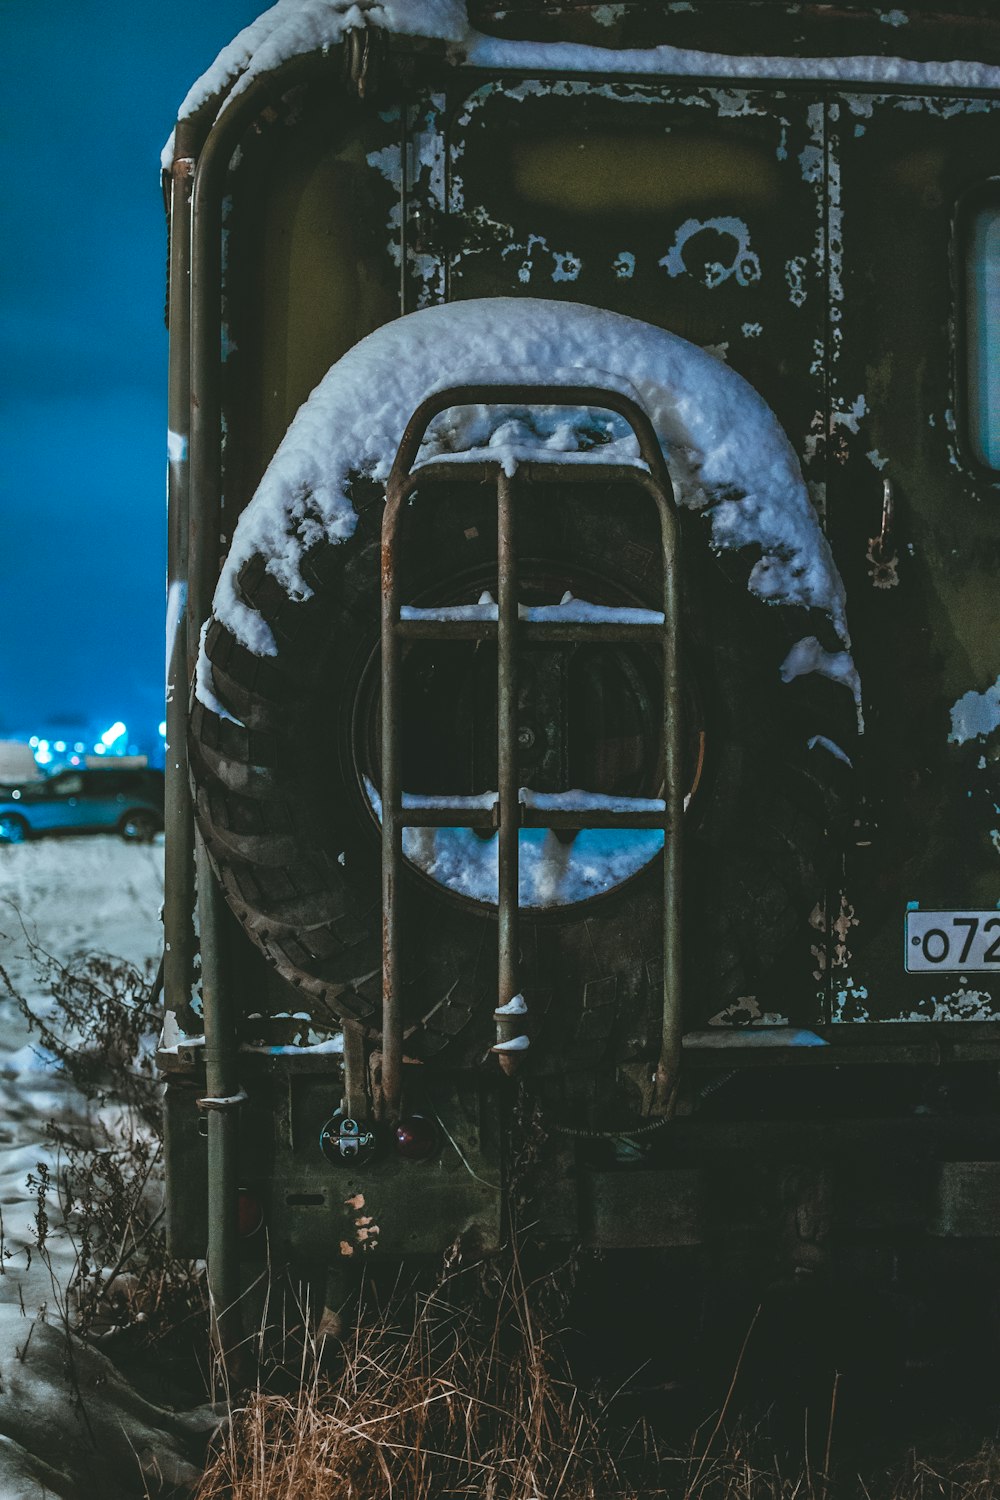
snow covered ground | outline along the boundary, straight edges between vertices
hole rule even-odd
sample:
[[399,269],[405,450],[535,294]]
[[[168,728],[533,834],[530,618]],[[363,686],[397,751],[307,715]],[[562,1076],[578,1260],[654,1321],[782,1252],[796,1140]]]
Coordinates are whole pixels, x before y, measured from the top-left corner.
[[[198,1475],[190,1460],[211,1417],[207,1410],[181,1417],[153,1406],[131,1391],[105,1355],[75,1340],[68,1345],[59,1312],[74,1264],[74,1253],[50,1200],[49,1260],[37,1253],[35,1201],[26,1180],[44,1161],[54,1175],[56,1164],[45,1130],[51,1120],[70,1126],[85,1117],[88,1105],[52,1057],[42,1051],[5,987],[0,1000],[0,1374],[0,1499],[123,1500],[161,1492],[161,1484],[188,1486]],[[163,844],[131,845],[109,836],[51,839],[0,848],[0,965],[37,1013],[52,1015],[55,1009],[31,950],[35,944],[63,962],[87,952],[115,955],[141,966],[153,965],[160,954]]]

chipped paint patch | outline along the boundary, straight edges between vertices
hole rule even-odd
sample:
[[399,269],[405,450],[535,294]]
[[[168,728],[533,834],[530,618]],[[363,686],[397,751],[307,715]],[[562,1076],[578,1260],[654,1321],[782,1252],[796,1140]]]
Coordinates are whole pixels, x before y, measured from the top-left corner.
[[[748,225],[734,216],[719,216],[704,220],[690,218],[681,225],[667,254],[658,263],[672,277],[690,274],[712,290],[734,276],[738,284],[745,287],[761,279],[760,259],[751,248]],[[697,256],[692,257],[693,263],[689,264],[686,251],[690,243],[703,234],[713,233],[718,236],[731,239],[734,245],[729,262],[707,258],[698,266]]]
[[503,237],[510,242],[502,252],[503,257],[519,252],[523,253],[524,258],[517,271],[518,279],[522,284],[529,284],[538,265],[536,250],[552,259],[551,279],[555,282],[565,282],[577,280],[583,267],[582,259],[571,251],[553,250],[544,236],[530,233],[526,244],[514,240],[512,226],[494,226],[503,230]]
[[787,1016],[774,1012],[762,1012],[755,994],[740,997],[709,1019],[708,1026],[773,1026],[784,1027],[789,1024]]
[[823,170],[823,153],[821,147],[812,143],[803,148],[798,157],[803,181],[810,183],[817,183],[822,180]]
[[380,1230],[372,1215],[360,1212],[365,1206],[365,1196],[360,1192],[345,1199],[343,1205],[354,1212],[354,1243],[343,1239],[340,1243],[340,1255],[353,1255],[357,1247],[367,1252],[377,1248]]
[[[827,954],[825,942],[813,942],[810,947],[810,953],[814,960],[813,979],[818,982],[822,981],[827,965]],[[814,907],[808,918],[808,923],[821,937],[825,937],[827,930],[826,910],[824,902],[820,901]]]
[[910,1013],[893,1018],[898,1023],[931,1022],[945,1022],[996,1021],[997,1007],[992,995],[987,991],[961,987],[940,997],[931,997],[921,1003]]
[[834,993],[831,1010],[831,1021],[835,1023],[863,1023],[872,1020],[869,1008],[864,1002],[869,999],[869,991],[865,985],[855,985],[849,980]]
[[[824,143],[826,152],[827,194],[827,223],[825,237],[825,246],[828,269],[828,283],[831,359],[837,360],[842,346],[842,305],[844,298],[843,275],[843,215],[841,193],[840,163],[832,149]],[[834,103],[829,106],[831,123],[839,119],[839,106]],[[822,130],[825,137],[825,120]]]
[[785,264],[785,278],[789,288],[789,300],[794,307],[799,308],[805,303],[807,295],[805,276],[807,262],[804,257],[791,257]]
[[984,99],[955,99],[944,102],[936,97],[908,96],[894,100],[894,107],[905,112],[923,112],[940,119],[947,120],[961,114],[982,113],[988,112],[995,106],[993,101]]
[[551,278],[554,282],[573,281],[578,279],[583,264],[581,259],[571,252],[553,252],[555,263]]
[[851,959],[849,940],[852,928],[859,926],[859,920],[856,915],[854,906],[848,901],[845,893],[840,892],[839,912],[832,925],[832,933],[834,938],[833,961],[833,968],[846,967]]
[[831,428],[844,428],[853,434],[858,434],[860,421],[868,412],[865,395],[861,394],[848,406],[843,398],[839,398],[839,409],[835,409],[831,414]]
[[951,722],[951,731],[948,737],[948,743],[963,744],[972,739],[986,737],[1000,726],[1000,674],[995,682],[982,693],[971,690],[960,697],[950,710]]
[[[821,902],[816,904],[808,919],[809,925],[820,935],[832,937],[832,951],[830,955],[830,967],[834,970],[844,970],[851,961],[849,942],[851,930],[859,925],[854,906],[848,901],[844,892],[840,892],[838,913],[831,924],[825,904]],[[828,964],[826,944],[816,943],[810,949],[816,965],[813,974],[814,979],[821,980]]]

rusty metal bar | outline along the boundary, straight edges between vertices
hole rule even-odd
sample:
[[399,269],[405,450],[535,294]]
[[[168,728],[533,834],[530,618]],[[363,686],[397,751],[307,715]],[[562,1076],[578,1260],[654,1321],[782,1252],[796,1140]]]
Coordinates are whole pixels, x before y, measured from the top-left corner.
[[[208,99],[190,122],[178,123],[178,153],[195,157],[190,216],[190,259],[186,268],[190,291],[190,322],[184,324],[183,339],[189,339],[190,361],[186,379],[188,409],[182,420],[190,422],[186,650],[188,670],[196,659],[201,626],[209,616],[224,545],[221,485],[221,444],[222,207],[231,159],[245,129],[271,97],[294,82],[327,73],[340,62],[340,48],[326,56],[291,60],[279,73],[259,76],[223,111],[221,95]],[[240,1319],[234,1310],[239,1281],[236,1148],[239,1140],[235,1111],[228,1111],[215,1126],[209,1116],[208,1216],[210,1225],[209,1288],[216,1314],[213,1325],[217,1346],[234,1361],[241,1341]],[[215,1034],[219,1072],[227,1072],[238,1057],[235,1000],[224,939],[223,899],[208,861],[197,851],[197,899],[203,961],[202,997],[206,1036]],[[184,152],[183,141],[196,138],[196,149]],[[178,381],[185,380],[178,363]],[[206,954],[212,954],[208,975]],[[194,840],[189,821],[187,838]]]
[[[538,809],[521,805],[515,814],[521,828],[553,829],[616,828],[638,830],[663,828],[664,812],[661,808],[647,811],[623,812],[601,808],[579,808]],[[442,805],[412,809],[404,807],[398,819],[403,828],[469,828],[484,831],[496,830],[500,825],[495,811],[490,809],[471,809]]]
[[381,546],[381,598],[382,884],[383,968],[381,1103],[383,1111],[391,1120],[398,1114],[402,1080],[402,1006],[400,988],[398,887],[402,856],[400,703],[399,682],[400,655],[398,581],[396,570],[396,550],[403,500],[399,487],[390,483],[383,520]]
[[551,809],[521,807],[521,827],[550,829],[619,828],[625,830],[662,829],[664,825],[664,809],[651,808],[645,811],[619,811],[603,808],[574,809],[570,808]]
[[399,819],[403,828],[452,828],[456,827],[476,829],[482,831],[494,831],[498,826],[495,811],[491,809],[472,809],[443,806],[429,806],[416,809],[404,808]]
[[[423,436],[434,417],[444,410],[461,405],[495,405],[593,407],[617,412],[628,421],[638,441],[641,457],[663,499],[664,508],[669,512],[668,496],[672,496],[672,487],[656,434],[648,415],[633,399],[622,393],[590,386],[514,385],[477,383],[443,389],[426,398],[415,410],[407,425],[394,461],[390,482],[416,484],[416,477],[411,472]],[[538,477],[543,473],[550,479],[557,471],[559,479],[591,479],[590,464],[557,464],[533,463],[520,466],[521,477]],[[444,469],[459,470],[448,477],[460,478],[477,467],[474,463],[467,466],[460,464],[436,464],[420,471],[421,477],[441,477]],[[595,480],[600,471],[617,472],[620,477],[636,477],[636,467],[628,465],[593,466]]]
[[[517,683],[518,583],[515,536],[514,483],[501,469],[497,475],[498,557],[498,607],[497,666],[498,699],[497,732],[498,782],[498,1008],[507,1005],[518,992],[519,946],[518,937],[520,812],[517,758]],[[501,1063],[509,1060],[501,1054]]]
[[664,723],[663,976],[661,1029],[661,1048],[655,1072],[651,1114],[672,1116],[676,1103],[682,1057],[683,1025],[682,1000],[682,881],[683,775],[681,729],[679,572],[675,518],[666,498],[673,490],[665,490],[658,501],[663,547],[663,681]]
[[239,1100],[242,1094],[238,1074],[238,1006],[232,985],[228,983],[225,947],[225,901],[211,868],[203,840],[197,837],[197,866],[201,943],[202,988],[205,1034],[206,1097],[217,1106],[207,1111],[209,1204],[207,1257],[213,1332],[217,1347],[231,1351],[241,1339],[240,1283],[237,1205],[240,1126]]
[[[190,487],[188,550],[187,647],[189,667],[197,661],[201,626],[210,614],[221,554],[221,414],[220,333],[222,309],[222,197],[229,162],[245,118],[240,108],[213,129],[197,163],[193,186],[191,235]],[[237,1110],[208,1115],[208,1279],[213,1312],[212,1328],[216,1348],[229,1356],[242,1340],[238,1304],[240,1281],[237,1162],[239,1123]],[[207,1051],[212,1050],[209,1092],[230,1093],[218,1080],[229,1077],[238,1057],[237,1025],[231,1024],[234,1004],[229,959],[223,934],[223,899],[200,838],[196,842],[197,904],[202,966],[202,1005]]]
[[[651,1114],[669,1116],[675,1108],[682,1053],[681,844],[683,811],[678,570],[678,540],[671,481],[651,421],[639,405],[624,394],[592,387],[479,384],[440,390],[421,403],[407,423],[389,478],[388,496],[397,509],[421,482],[496,479],[498,490],[498,562],[500,581],[497,621],[399,621],[395,593],[390,617],[383,583],[383,653],[391,640],[394,653],[401,638],[493,639],[498,642],[499,872],[500,959],[498,981],[499,1009],[517,993],[517,837],[519,826],[578,827],[582,826],[663,827],[663,970],[660,1050],[654,1075]],[[643,485],[656,505],[660,522],[664,571],[662,624],[631,625],[575,621],[518,620],[510,480],[495,463],[431,464],[413,472],[421,440],[433,416],[450,407],[469,404],[590,406],[619,412],[633,428],[644,466],[526,463],[517,470],[520,478],[594,483],[625,480]],[[648,640],[657,636],[663,643],[664,789],[663,809],[615,813],[610,809],[522,809],[516,787],[516,745],[511,755],[516,713],[515,647],[519,641]],[[480,811],[423,807],[402,812],[398,768],[391,799],[392,839],[386,832],[387,786],[383,781],[383,850],[391,889],[401,860],[401,832],[396,819],[418,826],[483,826]],[[384,1041],[401,1048],[401,1018],[395,1003],[397,958],[394,919],[385,925],[387,989],[383,1007]],[[383,758],[396,730],[394,710],[386,709],[386,684],[396,668],[383,657]]]
[[[603,643],[626,644],[658,644],[663,634],[663,624],[568,621],[539,621],[522,619],[514,622],[520,636],[540,644],[594,644]],[[404,619],[399,621],[397,629],[401,638],[409,640],[495,640],[497,636],[497,622],[493,620],[462,620]]]
[[192,1001],[196,940],[194,924],[195,884],[194,826],[187,753],[188,688],[190,676],[187,630],[188,540],[190,498],[189,440],[190,428],[190,250],[192,189],[195,161],[181,130],[170,179],[170,222],[168,420],[168,506],[165,740],[164,948],[163,979],[164,1008],[175,1012],[184,1031],[196,1029]]

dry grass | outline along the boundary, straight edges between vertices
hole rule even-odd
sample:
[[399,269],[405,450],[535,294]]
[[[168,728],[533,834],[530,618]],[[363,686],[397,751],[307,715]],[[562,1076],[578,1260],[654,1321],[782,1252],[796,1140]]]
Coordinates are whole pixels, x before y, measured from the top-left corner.
[[230,1417],[194,1500],[440,1500],[474,1496],[486,1500],[991,1500],[1000,1495],[1000,1447],[988,1442],[972,1457],[938,1464],[909,1453],[903,1462],[864,1479],[835,1453],[836,1385],[822,1422],[821,1463],[777,1457],[766,1432],[748,1432],[729,1412],[738,1369],[721,1408],[695,1435],[685,1453],[662,1451],[646,1420],[625,1431],[613,1400],[589,1404],[570,1378],[553,1326],[552,1284],[527,1284],[516,1260],[502,1277],[496,1268],[450,1272],[430,1294],[398,1298],[383,1312],[369,1304],[349,1341],[341,1347],[315,1333],[300,1337],[298,1363],[283,1389],[275,1389],[274,1368],[245,1396],[230,1399]]
[[[304,1341],[298,1379],[290,1394],[274,1394],[261,1383],[236,1410],[197,1499],[344,1500],[351,1497],[433,1500],[446,1496],[482,1496],[483,1500],[590,1499],[622,1491],[609,1456],[602,1452],[594,1423],[565,1371],[555,1338],[537,1324],[535,1288],[524,1286],[517,1262],[502,1281],[488,1270],[451,1271],[432,1292],[395,1300],[395,1317],[370,1309],[347,1345],[335,1347],[316,1336]],[[333,1377],[324,1372],[331,1356],[340,1369]],[[404,1301],[411,1311],[403,1325],[397,1319]]]

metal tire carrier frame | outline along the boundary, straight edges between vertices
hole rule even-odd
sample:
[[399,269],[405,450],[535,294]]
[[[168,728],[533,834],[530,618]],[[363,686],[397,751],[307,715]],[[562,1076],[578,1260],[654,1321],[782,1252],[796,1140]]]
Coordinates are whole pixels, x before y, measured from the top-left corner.
[[[661,1118],[673,1113],[681,1053],[681,831],[683,808],[680,722],[678,536],[672,483],[650,418],[635,401],[619,391],[589,386],[497,384],[450,387],[425,398],[408,422],[388,480],[381,541],[381,667],[383,994],[380,1115],[390,1120],[398,1117],[402,1087],[403,1026],[400,945],[400,886],[404,827],[476,827],[498,831],[498,925],[497,1054],[504,1072],[512,1072],[529,1041],[518,1035],[522,1014],[509,1003],[518,996],[519,830],[522,826],[577,828],[589,826],[663,830],[663,974],[661,1044],[648,1112]],[[663,799],[630,799],[630,809],[561,806],[557,811],[524,805],[517,782],[517,649],[528,636],[539,642],[657,642],[662,646],[664,776]],[[663,567],[663,609],[650,622],[616,621],[612,607],[602,611],[600,620],[534,621],[519,616],[515,507],[517,489],[540,480],[596,485],[626,482],[643,488],[656,505],[660,521]],[[402,786],[400,668],[403,642],[410,640],[496,640],[498,657],[498,790],[493,807],[456,807],[456,799],[405,799]],[[496,619],[401,619],[398,564],[402,514],[420,483],[493,482],[498,498],[498,597]],[[561,406],[606,409],[625,417],[637,439],[643,465],[525,461],[509,476],[499,461],[437,461],[414,468],[422,438],[433,418],[448,408],[465,405]]]

